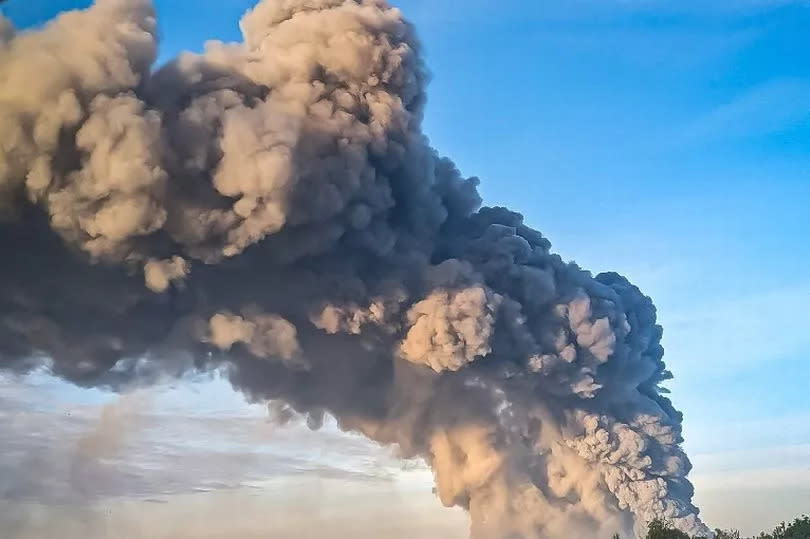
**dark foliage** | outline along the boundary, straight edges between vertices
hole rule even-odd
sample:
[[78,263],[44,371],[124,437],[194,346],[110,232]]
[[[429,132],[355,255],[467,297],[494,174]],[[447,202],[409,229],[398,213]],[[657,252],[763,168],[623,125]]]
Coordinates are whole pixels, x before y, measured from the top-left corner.
[[[804,515],[789,523],[782,522],[770,533],[762,532],[758,535],[749,539],[810,539],[810,516]],[[655,520],[649,524],[646,539],[703,539],[698,537],[690,537],[683,532],[676,529],[666,520]],[[715,539],[744,539],[738,530],[725,530],[715,529]],[[621,539],[619,534],[615,534],[612,539]]]

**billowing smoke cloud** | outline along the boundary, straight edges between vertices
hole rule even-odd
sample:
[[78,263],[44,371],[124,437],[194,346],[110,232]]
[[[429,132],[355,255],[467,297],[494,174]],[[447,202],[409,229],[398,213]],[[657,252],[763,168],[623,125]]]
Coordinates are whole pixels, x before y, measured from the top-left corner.
[[255,400],[286,402],[292,409],[315,418],[332,413],[344,427],[431,464],[441,502],[469,509],[475,539],[585,537],[629,531],[655,517],[666,517],[690,533],[708,533],[691,502],[690,465],[681,448],[681,418],[658,385],[667,378],[654,305],[638,289],[616,273],[593,275],[551,253],[549,242],[511,210],[480,207],[476,178],[467,178],[431,148],[420,128],[427,78],[412,27],[383,0],[264,0],[242,18],[243,44],[210,43],[202,55],[185,54],[154,72],[156,20],[147,0],[99,0],[91,9],[66,13],[40,31],[15,33],[7,21],[0,21],[0,352],[3,369],[22,372],[44,359],[58,375],[81,385],[118,387],[225,365],[234,386]]

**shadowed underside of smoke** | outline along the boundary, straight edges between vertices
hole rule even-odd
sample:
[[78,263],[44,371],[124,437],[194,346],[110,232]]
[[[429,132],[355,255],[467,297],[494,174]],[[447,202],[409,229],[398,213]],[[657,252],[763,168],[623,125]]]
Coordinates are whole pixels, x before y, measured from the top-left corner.
[[430,147],[420,127],[427,78],[412,27],[383,0],[284,0],[261,2],[242,19],[244,44],[209,43],[202,55],[185,54],[154,72],[156,20],[146,0],[99,0],[91,9],[64,14],[40,31],[18,33],[0,18],[0,366],[20,372],[46,360],[55,373],[80,385],[119,387],[226,365],[234,386],[256,400],[280,400],[315,418],[327,411],[343,426],[431,463],[441,502],[470,510],[472,537],[581,537],[630,530],[655,517],[666,517],[688,532],[707,533],[691,501],[688,460],[681,449],[681,417],[658,386],[667,377],[654,305],[619,274],[593,275],[551,253],[549,241],[505,208],[479,208],[478,179],[465,177]]

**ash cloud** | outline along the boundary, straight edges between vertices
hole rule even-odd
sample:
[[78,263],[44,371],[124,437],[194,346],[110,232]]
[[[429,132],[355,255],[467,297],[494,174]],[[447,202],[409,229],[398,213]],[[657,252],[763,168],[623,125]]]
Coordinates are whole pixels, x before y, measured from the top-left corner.
[[264,0],[241,19],[244,43],[208,43],[203,55],[184,54],[156,71],[152,67],[157,49],[155,12],[147,0],[100,0],[90,9],[63,14],[40,31],[15,33],[6,20],[0,23],[0,366],[22,372],[45,360],[56,374],[80,385],[119,388],[198,370],[227,367],[232,384],[255,401],[279,401],[312,418],[331,413],[342,426],[432,465],[441,502],[470,510],[472,538],[554,538],[637,530],[654,517],[666,517],[690,533],[709,534],[691,501],[690,464],[681,447],[681,417],[658,385],[668,378],[653,302],[618,273],[594,275],[552,253],[550,242],[507,208],[481,208],[476,178],[463,177],[450,160],[439,156],[421,130],[427,76],[413,28],[384,0]]

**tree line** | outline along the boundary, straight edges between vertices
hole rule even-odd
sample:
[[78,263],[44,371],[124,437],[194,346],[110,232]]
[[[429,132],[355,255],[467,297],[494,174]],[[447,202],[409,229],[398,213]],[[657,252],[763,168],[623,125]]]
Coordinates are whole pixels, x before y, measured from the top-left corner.
[[[771,532],[762,532],[758,535],[746,539],[810,539],[810,516],[804,515],[788,523],[782,522]],[[672,524],[664,520],[655,520],[650,523],[647,534],[644,539],[704,539],[699,537],[691,537],[685,533],[676,529]],[[745,539],[738,530],[727,530],[715,529],[715,539]],[[619,534],[615,534],[612,539],[621,539]]]

